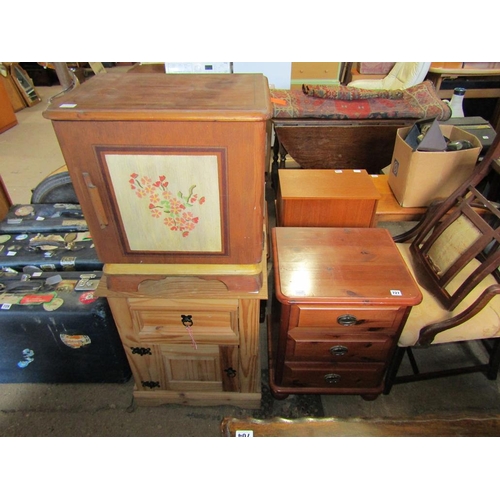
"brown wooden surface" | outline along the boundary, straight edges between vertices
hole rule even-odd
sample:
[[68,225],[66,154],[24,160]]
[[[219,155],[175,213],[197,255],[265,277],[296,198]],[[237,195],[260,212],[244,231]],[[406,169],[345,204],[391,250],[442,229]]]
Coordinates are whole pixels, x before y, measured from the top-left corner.
[[[304,303],[311,302],[324,302],[332,304],[386,304],[396,306],[409,306],[417,304],[421,299],[421,293],[400,255],[388,231],[380,228],[302,228],[278,227],[272,229],[272,240],[274,260],[275,288],[279,300],[286,303],[299,300]],[[391,290],[399,290],[402,294],[398,296],[391,295]]]
[[6,88],[5,83],[6,78],[0,76],[0,133],[13,127],[18,123],[15,113]]
[[381,197],[378,201],[376,209],[375,222],[390,221],[394,222],[401,221],[415,221],[420,220],[427,210],[427,207],[402,207],[395,197],[388,183],[388,175],[372,175],[372,180]]
[[373,225],[376,205],[380,196],[370,176],[363,170],[323,170],[301,169],[279,169],[279,185],[277,199],[278,226],[361,227],[369,227]]
[[425,417],[392,419],[374,418],[353,418],[349,419],[333,418],[303,418],[291,420],[278,418],[264,420],[245,418],[225,417],[221,423],[221,436],[226,437],[236,437],[237,433],[244,431],[252,431],[254,437],[496,437],[500,436],[500,418],[496,415],[491,416],[457,417]]
[[9,99],[13,108],[14,112],[18,112],[26,107],[24,100],[14,81],[12,76],[10,74],[6,77],[2,77]]
[[127,71],[130,73],[156,73],[165,74],[165,64],[155,63],[136,63]]
[[[267,120],[270,115],[269,92],[266,79],[261,75],[136,75],[128,73],[124,75],[98,75],[49,106],[45,116],[51,119],[64,155],[70,176],[95,243],[99,259],[106,263],[147,264],[192,263],[211,264],[255,264],[260,262],[263,243],[265,161],[269,142]],[[130,156],[145,154],[219,155],[220,249],[185,251],[170,247],[164,252],[162,238],[167,242],[170,230],[149,232],[157,249],[134,249],[127,238],[135,229],[124,225],[135,221],[130,217],[122,217],[123,200],[118,199],[119,190],[115,190],[109,167],[94,148],[99,147],[107,154],[107,147]],[[142,231],[145,227],[137,217],[136,229]],[[60,104],[77,105],[69,108],[60,108]],[[212,227],[205,224],[204,231],[210,233]]]
[[144,121],[169,120],[196,121],[261,121],[269,119],[272,115],[272,110],[267,79],[262,74],[183,74],[129,73],[109,73],[98,75],[69,93],[53,101],[43,114],[47,119],[55,120]]
[[332,168],[347,169],[366,169],[370,174],[379,173],[382,168],[390,165],[395,142],[397,128],[411,126],[415,120],[313,120],[309,119],[297,120],[273,119],[276,135],[281,145],[292,158],[303,168],[328,169]]
[[12,201],[5,185],[1,176],[0,177],[0,219],[5,218],[9,210],[12,205]]

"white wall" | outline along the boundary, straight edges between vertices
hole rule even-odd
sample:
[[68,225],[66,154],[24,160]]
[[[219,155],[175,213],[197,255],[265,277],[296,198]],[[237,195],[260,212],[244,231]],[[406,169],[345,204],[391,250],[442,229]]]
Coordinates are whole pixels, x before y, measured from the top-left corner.
[[267,78],[271,87],[278,89],[290,89],[291,79],[291,62],[233,62],[233,73],[263,73]]

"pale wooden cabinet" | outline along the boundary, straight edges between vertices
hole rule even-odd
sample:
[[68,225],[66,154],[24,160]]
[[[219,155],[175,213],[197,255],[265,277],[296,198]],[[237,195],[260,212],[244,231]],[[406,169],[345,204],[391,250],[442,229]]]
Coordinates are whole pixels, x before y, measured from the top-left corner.
[[[122,292],[110,289],[105,275],[97,294],[107,296],[135,381],[134,397],[138,405],[158,405],[168,403],[195,405],[216,405],[229,404],[246,408],[259,408],[261,397],[260,359],[259,342],[261,300],[267,299],[267,283],[265,279],[258,293],[251,292],[229,291],[218,282],[187,277],[154,281],[160,285],[149,293],[137,293]],[[144,281],[150,281],[144,275]]]
[[301,88],[303,84],[316,85],[334,85],[339,84],[339,74],[341,66],[341,62],[292,62],[291,69],[291,88]]

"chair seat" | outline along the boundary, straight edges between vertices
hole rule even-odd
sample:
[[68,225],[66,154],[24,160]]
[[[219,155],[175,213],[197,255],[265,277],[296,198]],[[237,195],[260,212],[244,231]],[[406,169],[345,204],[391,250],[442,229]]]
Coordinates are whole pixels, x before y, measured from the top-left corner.
[[[419,305],[413,307],[398,343],[399,347],[411,347],[417,343],[420,331],[423,326],[428,324],[442,321],[453,317],[460,313],[472,304],[487,287],[498,282],[489,274],[460,304],[455,310],[449,311],[443,307],[437,299],[421,285],[423,300]],[[471,320],[442,332],[437,335],[433,344],[474,340],[486,338],[500,337],[500,295],[491,300],[487,306]],[[454,291],[463,280],[463,275],[468,276],[473,268],[479,267],[479,261],[471,261],[447,286]],[[414,275],[409,243],[397,243],[397,246],[409,269]]]

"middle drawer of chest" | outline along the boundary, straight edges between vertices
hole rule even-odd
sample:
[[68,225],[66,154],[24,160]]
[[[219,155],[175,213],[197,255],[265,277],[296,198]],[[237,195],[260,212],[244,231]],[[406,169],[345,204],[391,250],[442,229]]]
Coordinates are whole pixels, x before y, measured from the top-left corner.
[[298,328],[288,334],[285,358],[290,361],[345,362],[370,362],[385,361],[388,357],[394,343],[393,337],[387,335],[367,334],[355,334],[311,333]]
[[153,343],[190,343],[194,340],[201,344],[238,344],[239,340],[238,315],[238,299],[208,299],[204,300],[188,299],[183,300],[169,299],[127,299],[132,322],[132,329],[142,342]]

